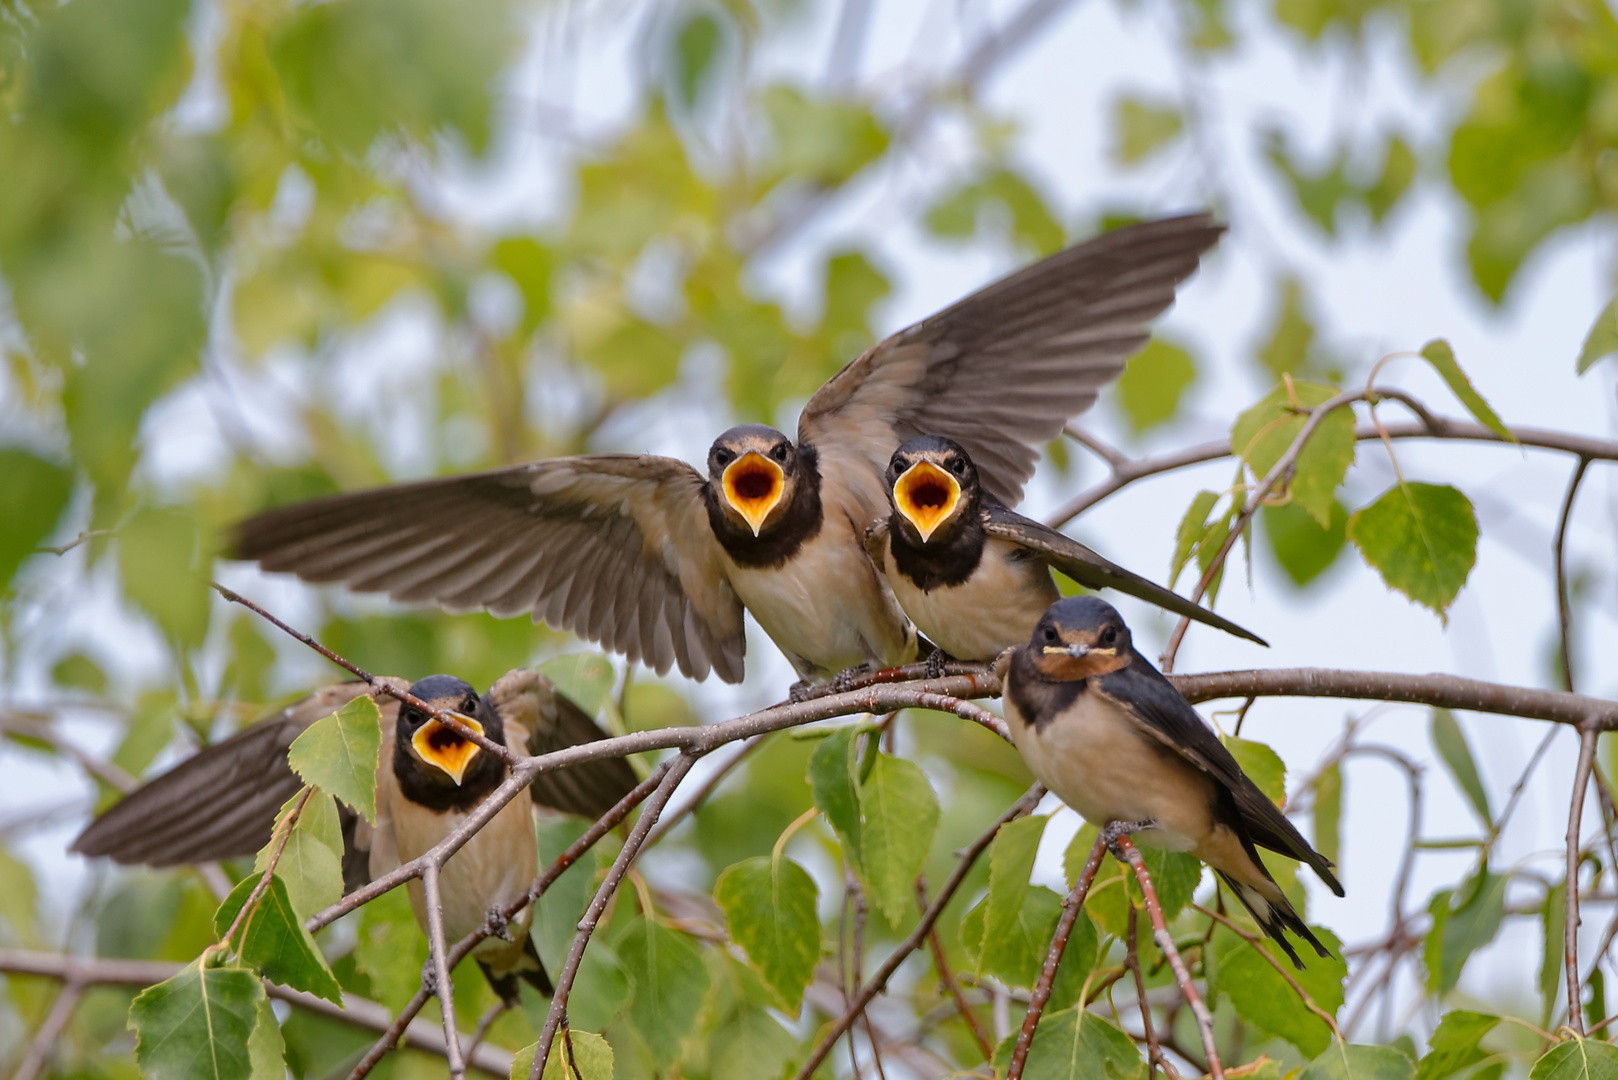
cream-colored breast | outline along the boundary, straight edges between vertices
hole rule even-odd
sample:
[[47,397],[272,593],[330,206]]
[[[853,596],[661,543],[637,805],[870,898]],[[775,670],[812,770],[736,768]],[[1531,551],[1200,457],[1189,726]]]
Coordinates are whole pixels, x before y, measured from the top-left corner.
[[828,677],[848,667],[871,661],[883,667],[908,662],[914,656],[914,639],[902,611],[863,550],[862,532],[856,533],[847,519],[828,507],[822,530],[779,567],[744,568],[726,558],[726,570],[737,596],[804,677]]
[[1159,828],[1140,833],[1141,842],[1185,852],[1201,847],[1213,824],[1210,811],[1210,780],[1194,766],[1146,733],[1089,690],[1080,693],[1072,705],[1038,729],[1024,720],[1007,694],[1006,711],[1014,742],[1037,779],[1094,826],[1113,821],[1157,820]]
[[1027,644],[1041,616],[1060,597],[1049,572],[1041,563],[1011,558],[1018,548],[1007,541],[992,537],[987,541],[979,566],[967,582],[923,591],[896,568],[890,541],[884,565],[888,581],[901,606],[922,634],[956,659],[990,661],[1006,648]]
[[[537,858],[533,830],[531,800],[521,792],[449,859],[440,876],[446,937],[453,943],[482,924],[490,907],[515,901],[537,875]],[[399,859],[406,862],[423,854],[464,821],[467,815],[459,812],[438,813],[401,798],[396,801],[392,822]],[[425,927],[425,893],[419,878],[409,882],[410,898],[419,922]]]

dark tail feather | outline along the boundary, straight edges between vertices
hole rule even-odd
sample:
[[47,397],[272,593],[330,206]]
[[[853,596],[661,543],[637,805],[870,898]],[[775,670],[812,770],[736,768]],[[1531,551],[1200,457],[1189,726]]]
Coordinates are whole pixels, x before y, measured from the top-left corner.
[[525,938],[523,951],[514,967],[498,973],[488,964],[480,960],[479,965],[491,987],[508,1007],[516,1007],[519,1003],[518,977],[535,988],[539,993],[548,998],[554,996],[554,987],[530,937]]
[[1273,903],[1261,895],[1256,889],[1238,882],[1222,871],[1215,871],[1249,912],[1268,937],[1274,940],[1286,954],[1297,969],[1302,970],[1305,966],[1291,944],[1284,935],[1284,931],[1289,930],[1312,946],[1321,957],[1331,957],[1331,953],[1312,932],[1284,897],[1277,903]]

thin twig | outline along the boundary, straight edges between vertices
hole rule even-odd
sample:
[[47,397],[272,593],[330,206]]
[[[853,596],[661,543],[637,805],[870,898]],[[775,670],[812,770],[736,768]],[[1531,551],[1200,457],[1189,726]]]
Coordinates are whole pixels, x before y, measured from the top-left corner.
[[1563,502],[1553,543],[1556,594],[1559,622],[1561,654],[1565,689],[1571,693],[1575,688],[1570,646],[1571,628],[1571,614],[1565,569],[1566,549],[1566,535],[1575,498],[1580,484],[1590,463],[1590,457],[1580,456],[1572,473]]
[[581,919],[555,989],[539,1038],[530,1075],[531,1080],[539,1080],[543,1075],[546,1060],[559,1027],[565,1020],[568,998],[586,948],[594,929],[675,788],[696,761],[696,757],[686,752],[677,757],[643,807],[641,814]]
[[1224,1074],[1215,1043],[1212,1017],[1196,990],[1167,926],[1155,889],[1140,853],[1127,836],[1119,836],[1113,843],[1113,855],[1129,864],[1141,889],[1153,930],[1154,940],[1167,959],[1183,995],[1195,1016],[1212,1080],[1223,1080]]
[[1599,731],[1593,724],[1581,729],[1580,752],[1575,774],[1566,837],[1566,909],[1564,931],[1564,963],[1566,967],[1568,1024],[1580,1036],[1584,1036],[1577,949],[1577,934],[1580,917],[1578,890],[1579,836],[1581,830],[1584,799],[1593,766]]
[[446,1057],[451,1078],[465,1077],[465,1064],[455,1017],[453,986],[443,923],[443,908],[439,877],[440,869],[438,865],[430,863],[422,873],[429,948],[429,962],[433,971],[434,990],[439,1000],[447,1052]]
[[1020,1080],[1033,1039],[1044,1009],[1049,1000],[1060,961],[1106,850],[1103,840],[1098,836],[1073,888],[1063,902],[1063,909],[1054,934],[1039,978],[1034,988],[1008,1067],[1007,1080]]
[[1032,811],[1046,792],[1044,787],[1036,783],[981,835],[961,853],[960,860],[927,910],[911,933],[889,957],[817,1045],[796,1075],[796,1080],[809,1080],[838,1040],[850,1027],[876,994],[885,988],[888,980],[908,956],[918,948],[962,883],[976,861],[988,847],[1001,826]]
[[[1136,986],[1138,1004],[1142,1025],[1142,1032],[1147,1044],[1149,1061],[1154,1067],[1161,1063],[1172,1080],[1178,1080],[1177,1071],[1167,1062],[1155,1031],[1138,949],[1138,910],[1131,901],[1128,908],[1125,967],[1131,972]],[[1148,1080],[1153,1080],[1154,1074],[1149,1073]]]
[[[213,948],[228,949],[237,932],[256,910],[264,893],[269,887],[276,868],[287,844],[292,830],[315,790],[307,784],[303,789],[299,799],[285,820],[277,843],[267,862],[259,881],[236,914],[227,931]],[[238,952],[244,946],[238,944]]]
[[53,724],[12,713],[0,713],[0,732],[42,741],[72,758],[82,768],[122,793],[127,794],[139,786],[139,781],[113,762],[98,758],[83,750],[55,729]]
[[[986,1061],[993,1058],[993,1047],[976,1016],[972,1011],[949,966],[935,926],[929,929],[927,938],[940,981],[951,997],[957,1010]],[[924,877],[918,876],[915,883],[920,912],[925,913],[929,905]]]
[[11,1080],[33,1080],[40,1075],[48,1060],[51,1049],[55,1046],[63,1030],[69,1021],[86,986],[81,982],[70,980],[64,983],[50,1010],[41,1024],[17,1068],[12,1075]]

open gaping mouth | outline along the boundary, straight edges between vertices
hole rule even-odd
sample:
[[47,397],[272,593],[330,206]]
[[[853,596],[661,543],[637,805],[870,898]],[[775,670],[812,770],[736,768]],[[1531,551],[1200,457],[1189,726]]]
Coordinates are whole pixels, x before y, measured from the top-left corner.
[[[459,786],[469,764],[481,752],[481,748],[454,728],[430,718],[412,737],[412,745],[423,760],[444,772]],[[473,731],[480,735],[484,734],[481,723],[460,713],[453,714]]]
[[726,500],[747,522],[757,537],[765,520],[781,499],[784,489],[783,472],[779,465],[755,451],[749,451],[725,469],[723,476],[723,487]]
[[952,515],[960,499],[960,485],[953,476],[925,459],[915,463],[899,477],[894,486],[894,502],[901,514],[915,526],[925,543],[939,526]]

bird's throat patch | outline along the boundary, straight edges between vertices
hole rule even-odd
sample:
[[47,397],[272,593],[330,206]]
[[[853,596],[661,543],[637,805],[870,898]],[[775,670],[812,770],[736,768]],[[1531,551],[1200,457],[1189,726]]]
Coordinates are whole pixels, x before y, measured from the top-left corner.
[[915,463],[899,477],[894,486],[894,501],[899,511],[919,532],[923,541],[927,541],[940,525],[952,515],[960,501],[961,489],[955,478],[929,461],[922,460]]
[[[454,728],[435,719],[429,719],[411,738],[412,745],[422,760],[444,772],[459,786],[470,764],[482,749]],[[479,735],[485,734],[482,725],[474,719],[457,713],[457,717],[468,727]]]
[[745,520],[756,538],[768,516],[780,502],[784,491],[784,475],[780,466],[756,451],[748,451],[724,470],[723,485],[725,499]]

